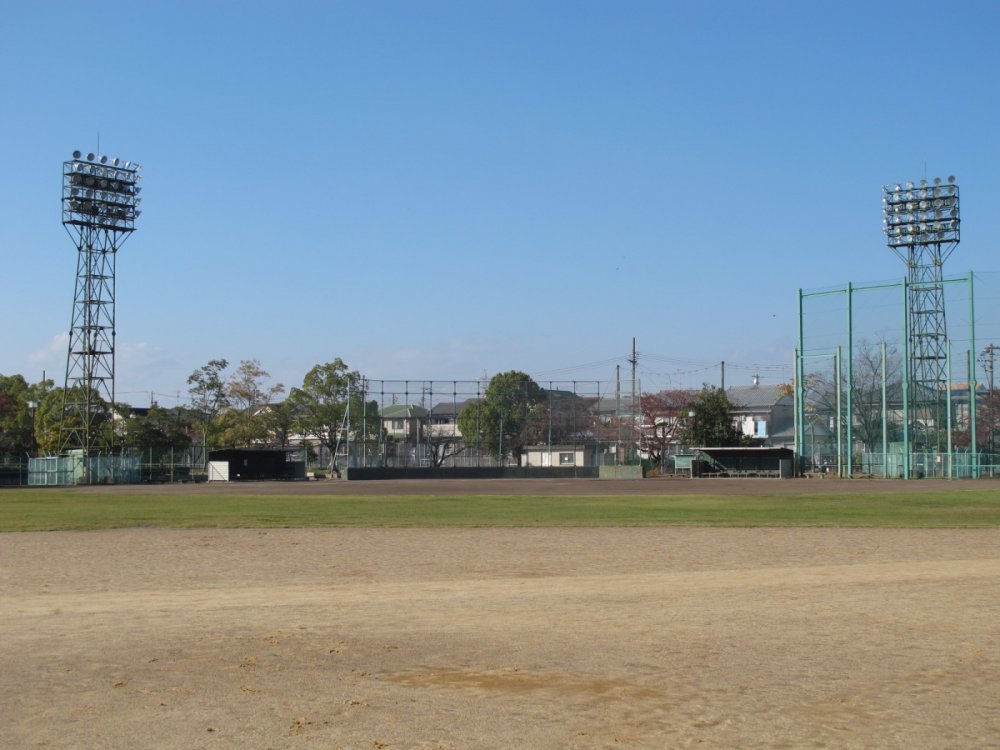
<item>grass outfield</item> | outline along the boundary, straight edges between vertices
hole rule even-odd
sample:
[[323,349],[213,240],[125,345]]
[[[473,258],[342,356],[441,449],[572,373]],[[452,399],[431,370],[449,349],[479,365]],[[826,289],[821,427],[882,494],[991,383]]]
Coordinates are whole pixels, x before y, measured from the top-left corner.
[[159,494],[41,489],[15,489],[0,492],[0,531],[85,530],[131,527],[191,528],[370,527],[539,527],[688,525],[744,527],[784,527],[807,526],[894,528],[1000,528],[1000,490],[991,489],[951,492],[809,493],[793,494],[600,496],[490,495],[347,495]]

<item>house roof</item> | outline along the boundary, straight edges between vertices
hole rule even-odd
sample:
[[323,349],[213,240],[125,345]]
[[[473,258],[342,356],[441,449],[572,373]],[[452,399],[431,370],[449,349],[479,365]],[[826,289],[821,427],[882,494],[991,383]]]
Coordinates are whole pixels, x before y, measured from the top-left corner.
[[622,394],[620,397],[603,397],[597,400],[594,405],[594,410],[601,414],[614,414],[629,415],[638,414],[641,410],[639,403],[639,394],[636,394],[636,401],[634,407],[632,402],[631,395]]
[[475,403],[478,399],[474,398],[470,398],[459,402],[450,401],[437,403],[433,406],[430,412],[432,416],[454,416],[461,412],[467,405]]
[[420,418],[426,418],[429,411],[425,408],[417,405],[409,404],[393,404],[382,409],[381,417],[387,419]]
[[784,399],[791,403],[793,397],[785,391],[782,385],[758,385],[745,386],[730,386],[726,392],[726,396],[735,407],[752,409],[772,407]]
[[548,452],[550,449],[552,452],[561,451],[578,451],[591,450],[594,446],[590,444],[577,443],[577,444],[568,443],[562,444],[540,444],[525,446],[521,449],[523,453],[530,452]]

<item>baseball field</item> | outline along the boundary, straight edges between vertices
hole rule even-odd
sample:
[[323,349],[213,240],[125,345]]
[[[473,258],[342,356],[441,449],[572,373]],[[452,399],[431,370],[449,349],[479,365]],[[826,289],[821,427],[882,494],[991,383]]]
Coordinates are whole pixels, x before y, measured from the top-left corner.
[[656,480],[535,480],[264,483],[0,490],[0,748],[804,748],[984,748],[1000,744],[1000,481]]

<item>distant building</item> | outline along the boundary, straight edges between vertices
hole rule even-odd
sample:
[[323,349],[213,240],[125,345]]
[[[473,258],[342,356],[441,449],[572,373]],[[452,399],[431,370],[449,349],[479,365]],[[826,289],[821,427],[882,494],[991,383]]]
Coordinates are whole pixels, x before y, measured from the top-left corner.
[[426,408],[411,404],[393,404],[382,409],[381,418],[382,426],[386,437],[402,442],[416,441],[425,434],[425,429],[428,421],[429,413]]
[[785,385],[761,385],[756,375],[751,386],[731,386],[726,391],[726,395],[733,407],[731,414],[735,424],[744,436],[750,438],[754,445],[774,447],[794,447],[795,440],[794,429],[794,396]]
[[523,448],[521,465],[525,467],[574,467],[593,466],[597,465],[596,454],[596,447],[592,445],[554,445],[543,445],[531,446]]
[[429,416],[430,434],[435,437],[442,436],[450,436],[461,437],[461,431],[457,424],[458,415],[470,404],[475,404],[478,399],[472,398],[459,402],[451,401],[438,403],[431,408]]

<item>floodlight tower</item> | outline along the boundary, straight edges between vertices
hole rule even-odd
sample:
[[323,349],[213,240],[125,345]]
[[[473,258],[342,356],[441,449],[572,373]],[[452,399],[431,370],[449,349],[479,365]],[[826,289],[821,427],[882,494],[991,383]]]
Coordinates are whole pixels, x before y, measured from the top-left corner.
[[912,425],[923,425],[924,430],[916,430],[913,441],[918,448],[928,449],[932,443],[927,429],[939,427],[942,405],[949,379],[947,369],[947,337],[943,275],[943,264],[960,242],[959,189],[954,177],[949,177],[945,185],[940,178],[935,178],[932,185],[922,179],[917,186],[912,182],[883,187],[883,227],[889,248],[907,265],[907,314],[909,355],[907,365]]
[[73,151],[73,158],[63,163],[62,224],[77,246],[77,272],[66,369],[63,410],[60,431],[61,451],[82,450],[87,457],[113,448],[113,432],[110,423],[115,391],[115,257],[118,250],[135,229],[135,222],[138,217],[140,166],[132,162],[88,153],[84,159],[80,151]]

